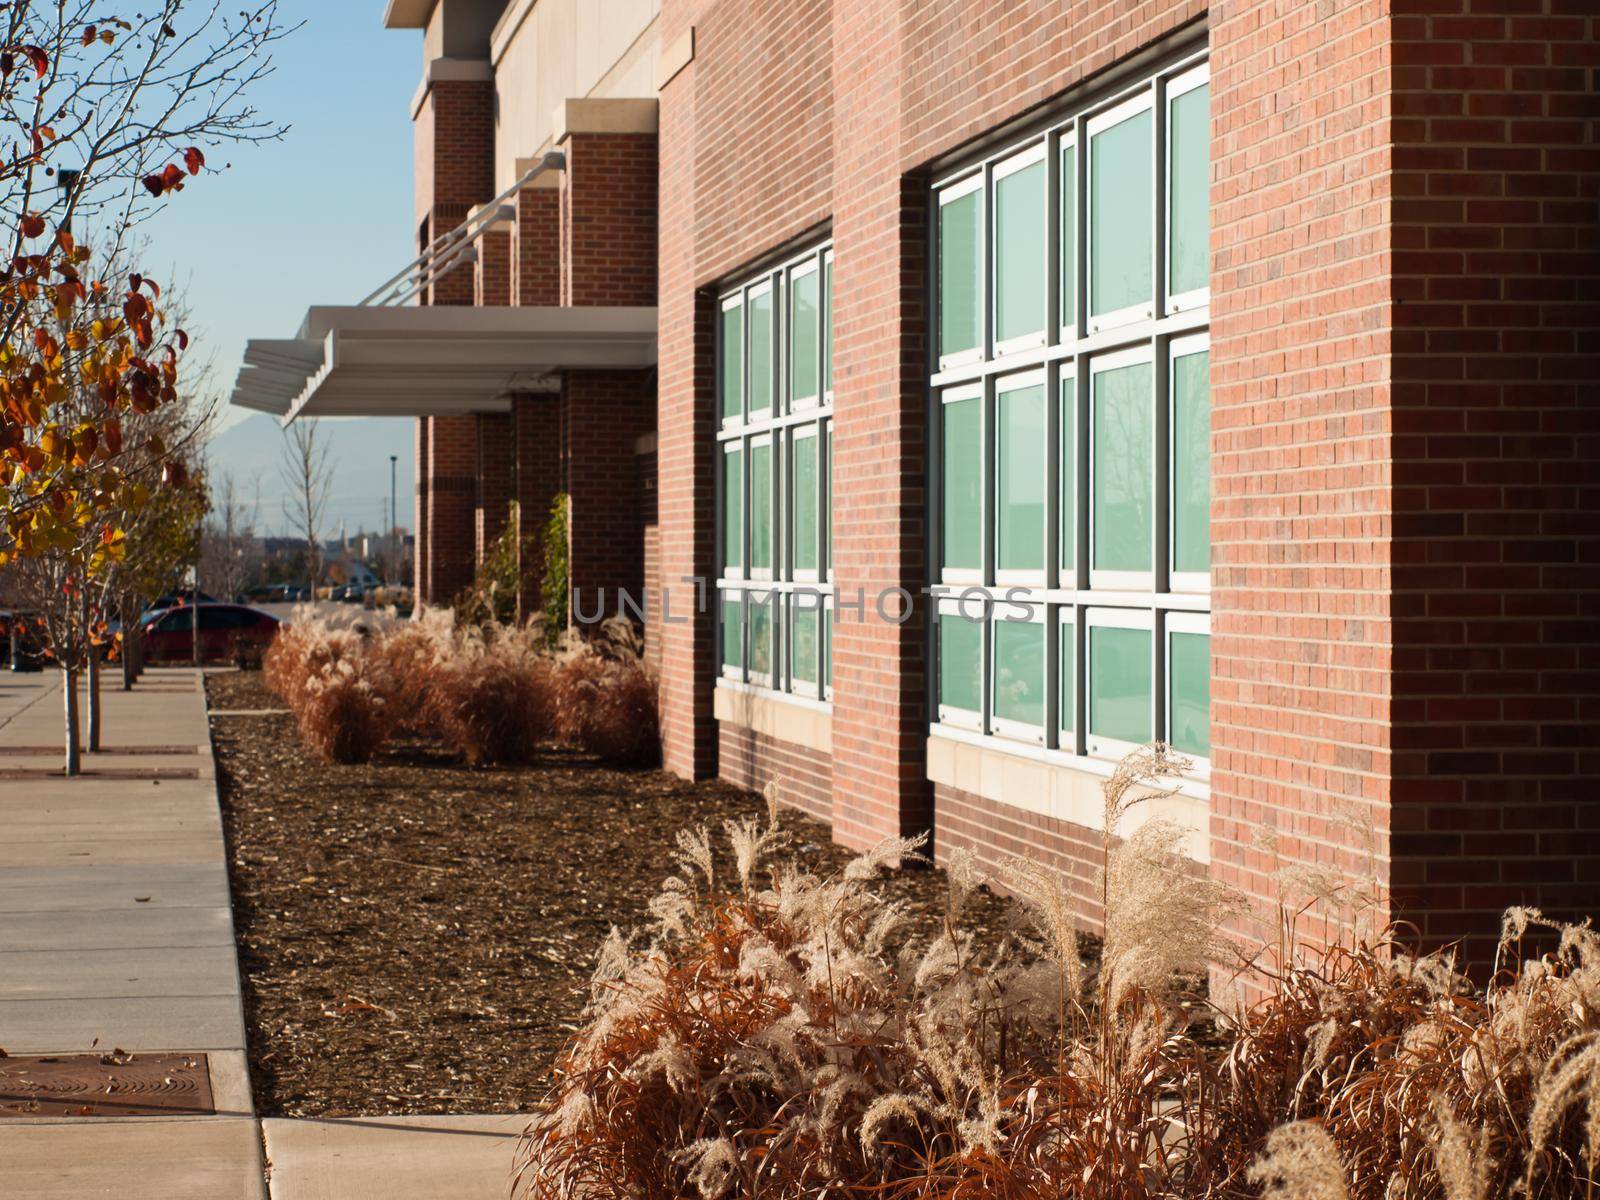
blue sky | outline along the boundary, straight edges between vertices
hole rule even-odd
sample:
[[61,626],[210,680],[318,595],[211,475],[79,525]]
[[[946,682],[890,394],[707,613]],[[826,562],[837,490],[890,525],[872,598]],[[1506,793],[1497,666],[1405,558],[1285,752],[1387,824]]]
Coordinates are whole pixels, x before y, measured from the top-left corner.
[[[292,337],[309,304],[355,303],[412,256],[412,136],[409,106],[420,76],[421,34],[381,28],[384,0],[280,0],[285,24],[306,23],[276,48],[274,73],[259,83],[250,98],[266,117],[292,126],[281,143],[207,148],[207,172],[170,200],[140,231],[150,240],[144,271],[184,287],[191,310],[191,364],[215,360],[208,376],[191,375],[191,382],[226,401],[248,337]],[[401,455],[400,521],[409,526],[411,421],[366,420],[335,439],[338,459],[328,525],[373,526],[390,487],[388,455]],[[264,421],[252,421],[249,431],[218,439],[212,471],[232,470],[250,490],[260,485],[259,528],[275,533],[283,524],[276,472],[261,469],[260,436],[274,436]],[[224,412],[225,423],[238,423],[243,416]]]

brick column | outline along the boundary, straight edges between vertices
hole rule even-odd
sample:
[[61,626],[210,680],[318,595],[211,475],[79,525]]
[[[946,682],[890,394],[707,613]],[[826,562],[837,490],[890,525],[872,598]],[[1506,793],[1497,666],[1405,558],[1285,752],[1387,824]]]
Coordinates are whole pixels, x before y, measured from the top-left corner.
[[426,602],[432,599],[426,590],[429,498],[428,479],[431,460],[429,446],[430,418],[418,417],[414,423],[414,512],[413,545],[413,591],[417,599]]
[[512,397],[511,434],[514,452],[512,488],[519,505],[519,543],[524,549],[522,612],[527,615],[543,607],[540,592],[543,570],[543,536],[554,498],[562,489],[561,398],[559,393],[521,394]]
[[[926,773],[925,635],[919,602],[913,618],[900,625],[880,617],[876,600],[898,588],[917,598],[925,580],[925,259],[925,181],[902,174],[900,164],[882,148],[900,144],[899,105],[878,102],[834,123],[834,468],[837,497],[833,509],[835,595],[840,617],[834,628],[833,815],[835,840],[856,847],[931,826],[931,792]],[[902,46],[900,6],[887,0],[874,0],[833,9],[834,91],[843,96],[880,90],[884,79],[896,79]],[[865,614],[849,608],[864,594]]]
[[1593,77],[1600,68],[1600,12],[1592,5],[1513,6],[1400,0],[1392,21],[1394,619],[1392,880],[1398,912],[1434,944],[1464,938],[1468,956],[1488,963],[1504,907],[1528,904],[1569,920],[1593,915],[1600,881],[1600,545],[1600,427],[1595,414],[1600,365],[1600,148],[1594,133],[1600,113]]
[[481,564],[493,542],[500,537],[506,526],[512,494],[512,435],[511,416],[507,413],[476,413],[476,492],[474,513],[476,562]]
[[[517,212],[511,280],[512,303],[529,306],[553,306],[561,303],[561,215],[560,174],[547,172],[516,194],[515,203]],[[517,170],[525,171],[520,162]]]
[[473,580],[476,540],[475,504],[477,489],[477,418],[471,414],[429,417],[428,502],[427,527],[429,535],[425,597],[432,604],[447,604]]
[[[1393,505],[1388,257],[1394,247],[1387,221],[1390,157],[1382,142],[1388,118],[1387,4],[1363,0],[1326,15],[1309,4],[1283,6],[1266,24],[1257,4],[1230,0],[1212,9],[1211,97],[1213,130],[1211,333],[1212,471],[1212,871],[1253,898],[1264,921],[1277,901],[1276,865],[1313,865],[1387,884],[1392,746],[1391,709]],[[1285,137],[1283,105],[1292,112],[1315,113],[1321,134]],[[1277,833],[1275,857],[1254,840],[1263,826]],[[1279,53],[1291,40],[1302,47],[1293,57]]]
[[[558,120],[558,140],[568,159],[560,187],[561,303],[570,306],[648,306],[656,304],[658,226],[656,105],[651,101],[567,101]],[[643,532],[635,442],[655,426],[655,374],[648,371],[568,371],[564,383],[565,424],[564,467],[569,504],[569,594],[575,615],[616,614],[619,588],[643,604]]]
[[474,304],[479,307],[504,306],[511,304],[511,269],[512,231],[508,224],[490,224],[479,234],[477,246],[478,256],[474,268]]

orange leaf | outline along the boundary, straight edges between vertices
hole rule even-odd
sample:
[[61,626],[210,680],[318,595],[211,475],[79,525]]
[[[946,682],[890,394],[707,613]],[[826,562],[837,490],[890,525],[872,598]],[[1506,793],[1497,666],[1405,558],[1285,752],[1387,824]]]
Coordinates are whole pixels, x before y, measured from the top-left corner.
[[98,35],[98,31],[96,25],[90,24],[85,29],[81,37],[81,44],[86,47],[92,44],[96,39]]
[[48,73],[50,60],[48,55],[42,48],[35,46],[24,46],[21,51],[29,60],[35,71],[36,79],[41,79]]
[[184,151],[184,161],[190,175],[197,175],[206,163],[203,153],[197,148],[191,146]]
[[26,214],[22,220],[22,229],[24,236],[31,238],[39,237],[45,232],[46,223],[43,217],[37,214]]

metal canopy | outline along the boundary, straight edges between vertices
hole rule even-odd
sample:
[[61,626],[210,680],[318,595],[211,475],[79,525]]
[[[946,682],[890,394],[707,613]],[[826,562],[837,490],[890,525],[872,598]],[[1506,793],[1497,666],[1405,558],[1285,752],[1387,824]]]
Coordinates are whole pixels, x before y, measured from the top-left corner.
[[507,411],[511,393],[549,389],[558,371],[577,369],[638,369],[654,366],[658,352],[655,307],[391,307],[347,306],[310,308],[297,338],[249,341],[231,403],[278,416],[285,425],[301,416],[411,416]]

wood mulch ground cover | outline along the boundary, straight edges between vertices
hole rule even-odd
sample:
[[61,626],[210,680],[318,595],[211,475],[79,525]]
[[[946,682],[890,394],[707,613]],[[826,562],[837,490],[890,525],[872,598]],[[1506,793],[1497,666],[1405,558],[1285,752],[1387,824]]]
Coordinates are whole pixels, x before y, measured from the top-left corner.
[[[428,742],[397,742],[379,761],[362,767],[324,764],[304,749],[287,714],[212,717],[243,983],[251,1076],[259,1115],[292,1117],[527,1111],[545,1091],[548,1067],[579,1021],[596,953],[611,926],[635,927],[670,867],[669,854],[679,829],[764,812],[762,799],[722,783],[686,783],[662,772],[605,769],[573,753],[552,749],[543,765],[522,769],[471,769]],[[927,933],[937,928],[946,892],[942,871],[910,868],[884,877],[882,891],[909,904]],[[206,676],[212,711],[281,709],[256,672],[214,672]],[[820,872],[848,861],[822,824],[785,809],[794,854]],[[974,898],[965,920],[979,929],[1000,927],[1010,903],[985,894]]]

